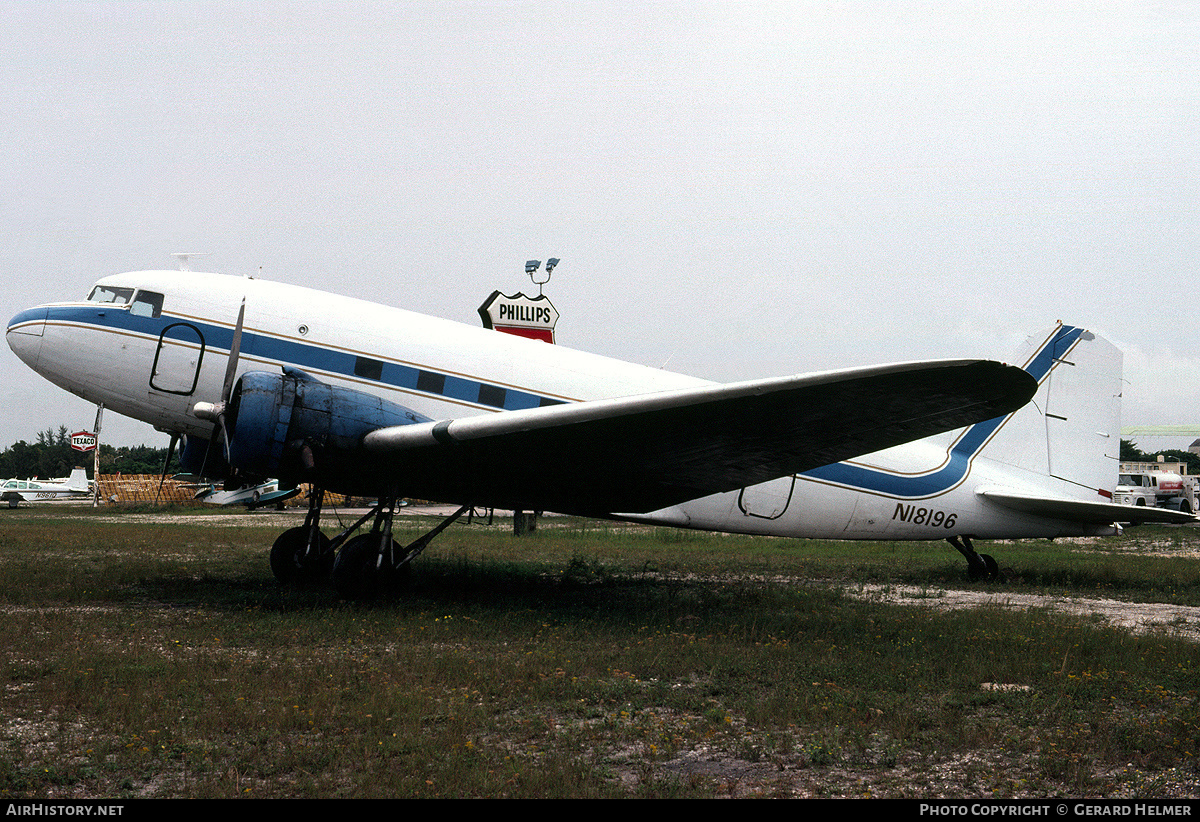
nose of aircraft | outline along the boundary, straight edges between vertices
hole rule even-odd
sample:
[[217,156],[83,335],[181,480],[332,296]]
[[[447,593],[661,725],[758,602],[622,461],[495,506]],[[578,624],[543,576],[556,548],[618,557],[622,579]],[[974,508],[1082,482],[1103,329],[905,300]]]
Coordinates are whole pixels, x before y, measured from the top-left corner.
[[44,307],[21,311],[9,321],[6,334],[9,347],[20,359],[32,368],[36,367],[45,328],[46,311]]

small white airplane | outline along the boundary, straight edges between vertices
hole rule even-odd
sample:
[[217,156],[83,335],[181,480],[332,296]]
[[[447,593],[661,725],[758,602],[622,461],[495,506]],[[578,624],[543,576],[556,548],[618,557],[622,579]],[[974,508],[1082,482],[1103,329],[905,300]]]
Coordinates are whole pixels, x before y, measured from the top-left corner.
[[0,483],[0,501],[6,502],[9,508],[16,508],[20,502],[52,502],[85,499],[92,493],[92,487],[83,467],[75,467],[69,477],[44,480],[34,479],[25,480],[17,479],[9,479]]
[[269,479],[260,483],[243,485],[235,488],[227,488],[214,482],[198,482],[191,484],[196,490],[193,498],[208,503],[222,505],[242,504],[251,509],[271,505],[277,505],[299,494],[301,490],[297,487],[281,487],[277,479]]
[[[969,538],[1105,534],[1137,512],[1110,503],[1117,472],[1120,355],[1111,345],[1083,329],[1061,326],[1035,341],[1017,366],[986,360],[946,360],[893,364],[723,385],[342,296],[259,279],[182,271],[143,271],[104,277],[83,301],[47,304],[18,313],[7,326],[8,345],[33,370],[86,400],[153,425],[181,442],[182,469],[237,485],[277,476],[286,486],[309,481],[315,488],[304,525],[283,533],[271,549],[272,568],[281,581],[332,575],[334,586],[347,597],[369,596],[424,549],[433,537],[472,507],[599,516],[729,532],[871,540],[947,539],[967,557],[972,575],[995,573],[995,563],[974,553]],[[407,497],[456,503],[460,510],[423,537],[402,548],[390,536],[396,500]],[[324,491],[381,499],[373,513],[331,539],[319,528]],[[1176,522],[1163,511],[1144,514]],[[373,516],[371,529],[351,538]]]

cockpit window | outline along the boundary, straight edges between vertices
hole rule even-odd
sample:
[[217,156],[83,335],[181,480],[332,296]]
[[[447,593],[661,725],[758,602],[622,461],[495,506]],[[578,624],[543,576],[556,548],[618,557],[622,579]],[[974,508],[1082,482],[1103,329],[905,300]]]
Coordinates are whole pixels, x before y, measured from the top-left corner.
[[134,315],[155,318],[160,315],[163,302],[163,294],[143,290],[139,290],[131,304],[130,313]]
[[88,301],[103,303],[127,304],[134,293],[134,289],[96,285],[88,296]]

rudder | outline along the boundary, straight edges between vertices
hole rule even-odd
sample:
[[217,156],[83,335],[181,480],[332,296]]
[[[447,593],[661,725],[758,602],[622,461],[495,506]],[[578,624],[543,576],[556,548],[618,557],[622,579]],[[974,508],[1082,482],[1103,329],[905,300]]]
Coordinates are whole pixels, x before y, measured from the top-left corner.
[[1016,412],[988,449],[989,458],[1064,481],[1075,488],[1081,498],[1095,500],[1097,493],[1110,498],[1117,478],[1120,448],[1119,429],[1122,382],[1122,354],[1113,344],[1089,330],[1060,324],[1046,334],[1031,338],[1016,361],[1039,382],[1039,389],[1028,405]]

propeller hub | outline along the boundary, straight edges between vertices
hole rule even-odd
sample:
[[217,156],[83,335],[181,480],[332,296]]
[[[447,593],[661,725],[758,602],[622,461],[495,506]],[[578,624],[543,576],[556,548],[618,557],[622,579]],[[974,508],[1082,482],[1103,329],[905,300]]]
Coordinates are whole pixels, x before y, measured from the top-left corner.
[[216,423],[220,422],[225,410],[226,406],[225,402],[218,402],[214,403],[201,401],[196,403],[193,408],[193,415],[200,419]]

